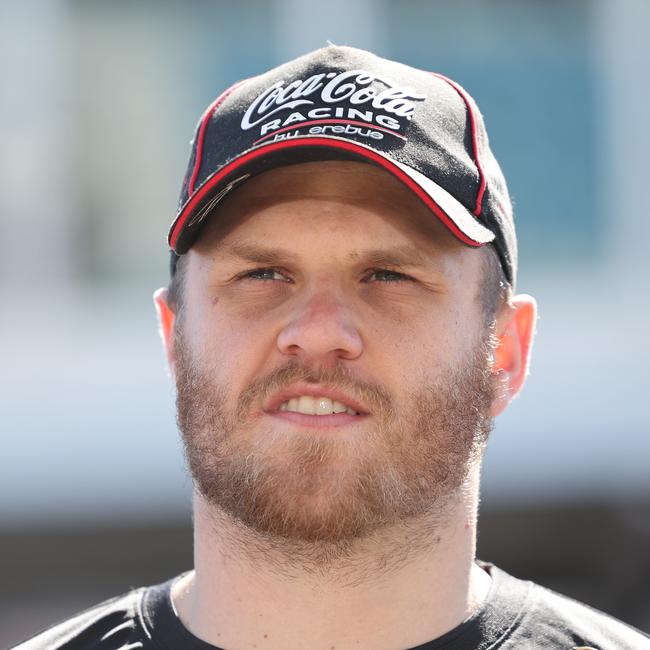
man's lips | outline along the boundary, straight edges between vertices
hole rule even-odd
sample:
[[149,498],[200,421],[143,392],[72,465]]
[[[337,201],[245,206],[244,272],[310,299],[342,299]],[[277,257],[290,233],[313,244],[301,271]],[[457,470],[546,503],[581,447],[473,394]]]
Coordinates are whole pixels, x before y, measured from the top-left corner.
[[367,418],[369,414],[355,415],[351,415],[347,413],[335,413],[328,415],[312,415],[289,411],[274,411],[266,413],[270,416],[302,427],[312,429],[326,428],[331,428],[359,423]]
[[337,413],[330,415],[310,415],[288,411],[280,411],[280,406],[284,403],[294,398],[298,398],[304,395],[314,397],[326,397],[334,401],[340,402],[346,406],[351,408],[360,415],[368,415],[369,411],[367,407],[344,392],[333,388],[318,384],[298,382],[285,387],[270,397],[264,405],[263,410],[268,413],[288,415],[300,415],[306,418],[329,418],[341,416],[346,416],[349,418],[358,418],[359,416],[354,416],[344,413]]

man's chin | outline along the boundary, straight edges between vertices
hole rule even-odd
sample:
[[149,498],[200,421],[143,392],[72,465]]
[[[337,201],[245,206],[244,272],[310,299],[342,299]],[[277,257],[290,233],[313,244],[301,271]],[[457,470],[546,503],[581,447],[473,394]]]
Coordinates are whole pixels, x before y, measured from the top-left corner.
[[311,467],[308,472],[301,471],[295,472],[295,467],[281,467],[257,477],[257,481],[249,481],[242,487],[238,498],[234,500],[222,491],[216,493],[212,487],[207,500],[258,535],[299,542],[321,542],[336,543],[353,540],[369,535],[386,521],[385,515],[378,506],[378,499],[369,495],[367,487],[359,493],[359,477],[349,465],[344,462],[338,464],[328,463],[318,467]]

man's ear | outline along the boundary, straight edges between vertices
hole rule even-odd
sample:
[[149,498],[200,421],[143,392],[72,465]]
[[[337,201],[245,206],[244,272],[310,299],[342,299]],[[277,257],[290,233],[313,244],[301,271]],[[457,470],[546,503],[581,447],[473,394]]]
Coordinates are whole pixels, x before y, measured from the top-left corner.
[[173,376],[175,371],[174,332],[175,313],[169,304],[169,292],[167,288],[161,288],[154,292],[153,298],[158,318],[159,326],[159,331],[163,344],[170,370]]
[[494,360],[493,371],[496,375],[498,384],[497,395],[491,407],[491,415],[495,416],[501,413],[522,387],[528,372],[537,315],[537,307],[535,299],[528,295],[521,294],[516,296],[502,308],[497,319],[495,335],[497,344],[494,351]]

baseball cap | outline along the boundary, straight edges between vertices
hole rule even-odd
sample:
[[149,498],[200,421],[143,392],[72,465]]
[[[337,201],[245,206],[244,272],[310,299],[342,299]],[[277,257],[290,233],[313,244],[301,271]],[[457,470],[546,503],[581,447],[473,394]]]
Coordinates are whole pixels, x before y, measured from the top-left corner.
[[258,76],[235,83],[209,105],[197,125],[179,201],[179,210],[167,234],[171,252],[171,273],[175,273],[177,259],[191,248],[208,217],[221,200],[251,177],[277,167],[304,162],[337,159],[363,161],[385,169],[416,194],[457,239],[471,247],[494,245],[507,280],[514,286],[517,263],[517,247],[511,202],[503,174],[491,151],[482,115],[472,97],[456,82],[440,74],[417,69],[356,48],[330,45],[288,62]]

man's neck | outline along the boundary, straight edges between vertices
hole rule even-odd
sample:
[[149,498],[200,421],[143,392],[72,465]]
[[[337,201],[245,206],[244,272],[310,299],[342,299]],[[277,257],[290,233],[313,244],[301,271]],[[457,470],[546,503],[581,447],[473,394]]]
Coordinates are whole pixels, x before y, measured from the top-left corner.
[[458,502],[446,515],[444,527],[438,519],[435,528],[422,521],[384,532],[345,548],[310,547],[297,547],[293,557],[286,557],[286,551],[247,535],[244,529],[213,509],[197,496],[194,511],[195,537],[195,570],[176,583],[172,592],[172,599],[181,620],[194,635],[218,647],[263,647],[268,650],[290,650],[308,647],[342,650],[372,647],[377,650],[412,647],[437,637],[454,628],[472,613],[485,598],[490,584],[490,577],[474,563],[475,544],[476,500]]

